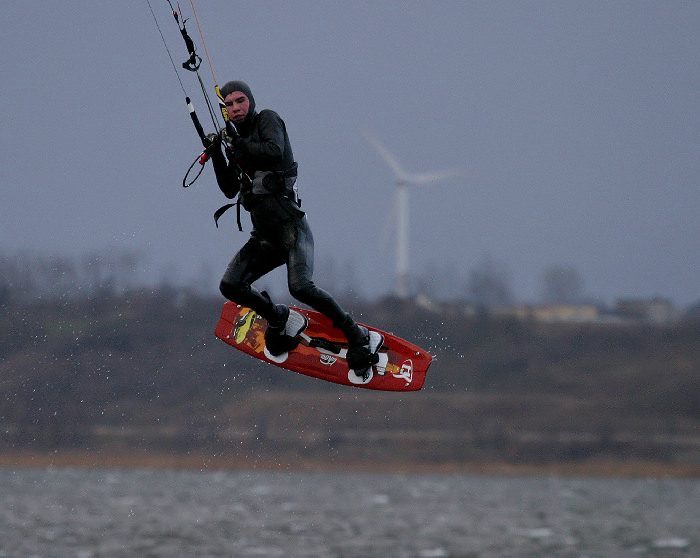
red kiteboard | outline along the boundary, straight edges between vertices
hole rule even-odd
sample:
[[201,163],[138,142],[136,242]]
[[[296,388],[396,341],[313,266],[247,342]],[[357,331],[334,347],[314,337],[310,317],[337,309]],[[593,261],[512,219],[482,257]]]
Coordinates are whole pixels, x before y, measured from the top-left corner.
[[383,331],[370,327],[384,336],[384,342],[379,352],[379,362],[373,366],[369,378],[363,379],[348,368],[345,356],[347,349],[347,340],[341,331],[334,327],[330,319],[315,311],[293,307],[292,309],[304,315],[308,320],[308,326],[300,335],[301,342],[294,350],[279,357],[275,357],[266,351],[264,338],[267,322],[252,310],[232,302],[225,302],[215,333],[217,337],[232,346],[258,359],[301,374],[348,386],[387,391],[415,391],[421,389],[425,381],[427,371],[432,361],[432,356],[425,350],[405,340]]

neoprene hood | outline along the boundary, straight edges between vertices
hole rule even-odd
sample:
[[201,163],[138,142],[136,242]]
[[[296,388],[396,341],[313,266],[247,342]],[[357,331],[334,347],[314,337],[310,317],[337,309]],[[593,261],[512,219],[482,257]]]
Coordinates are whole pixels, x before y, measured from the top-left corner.
[[221,87],[221,93],[224,98],[234,91],[239,91],[245,94],[248,98],[250,105],[249,114],[253,114],[255,110],[255,101],[252,92],[250,88],[246,83],[242,81],[235,80],[228,82]]

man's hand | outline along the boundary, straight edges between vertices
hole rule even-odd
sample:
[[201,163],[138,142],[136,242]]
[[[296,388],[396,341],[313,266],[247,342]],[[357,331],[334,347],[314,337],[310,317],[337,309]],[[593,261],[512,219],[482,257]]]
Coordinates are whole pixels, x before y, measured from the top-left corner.
[[223,156],[221,149],[222,144],[221,139],[219,135],[215,133],[211,133],[205,137],[204,144],[205,142],[205,150],[208,155],[212,157],[216,157]]
[[247,140],[236,134],[230,141],[232,150],[235,153],[248,153],[247,146]]
[[205,140],[205,146],[208,150],[211,147],[216,148],[220,148],[221,143],[221,139],[219,135],[215,133],[211,133],[206,136],[204,142]]

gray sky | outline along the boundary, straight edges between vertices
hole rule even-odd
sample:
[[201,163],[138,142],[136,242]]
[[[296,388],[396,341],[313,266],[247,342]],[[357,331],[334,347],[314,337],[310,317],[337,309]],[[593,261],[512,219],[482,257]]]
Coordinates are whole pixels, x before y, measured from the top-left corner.
[[[199,0],[197,6],[219,82],[242,78],[251,85],[259,108],[274,108],[285,119],[300,168],[300,190],[316,239],[317,266],[322,278],[333,264],[338,272],[350,270],[361,292],[372,295],[389,291],[393,281],[392,243],[385,224],[393,203],[392,173],[360,134],[372,130],[411,172],[461,167],[465,176],[411,191],[411,264],[417,275],[453,273],[453,289],[463,287],[468,272],[487,256],[508,266],[518,298],[536,300],[543,269],[552,264],[572,264],[582,273],[587,294],[609,300],[619,296],[667,296],[683,305],[700,299],[700,187],[700,2],[544,2],[280,1],[232,2]],[[2,253],[26,249],[71,255],[104,250],[144,250],[148,257],[144,274],[158,277],[167,268],[184,280],[205,277],[213,292],[230,257],[248,236],[235,230],[235,216],[228,213],[217,231],[210,216],[224,201],[209,169],[189,191],[180,187],[183,173],[200,148],[179,86],[145,1],[21,1],[2,5],[2,122],[0,232]],[[164,0],[151,0],[177,64],[186,58],[184,47]],[[205,108],[194,76],[180,72],[204,123]],[[204,53],[193,20],[189,31]],[[184,12],[190,13],[188,0],[180,0]],[[211,86],[208,67],[201,74]]]

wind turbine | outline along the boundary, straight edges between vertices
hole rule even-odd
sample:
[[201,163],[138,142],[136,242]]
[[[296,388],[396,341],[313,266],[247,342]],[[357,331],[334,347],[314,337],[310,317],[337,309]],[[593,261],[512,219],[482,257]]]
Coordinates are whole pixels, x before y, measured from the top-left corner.
[[407,298],[409,290],[409,220],[408,187],[413,186],[430,184],[445,179],[459,176],[461,172],[455,169],[430,173],[407,173],[393,155],[375,136],[365,132],[365,139],[371,144],[394,173],[396,190],[396,207],[398,218],[397,228],[396,265],[396,279],[395,294],[401,298]]

